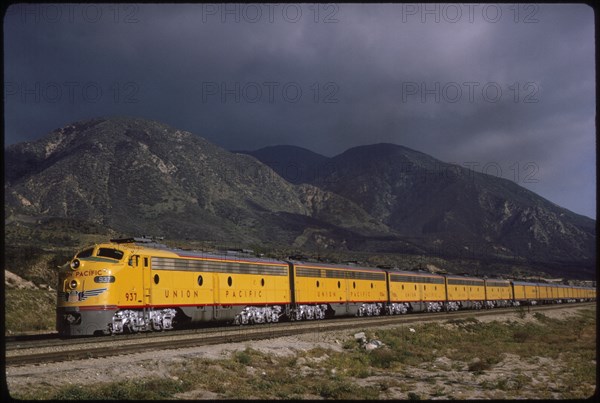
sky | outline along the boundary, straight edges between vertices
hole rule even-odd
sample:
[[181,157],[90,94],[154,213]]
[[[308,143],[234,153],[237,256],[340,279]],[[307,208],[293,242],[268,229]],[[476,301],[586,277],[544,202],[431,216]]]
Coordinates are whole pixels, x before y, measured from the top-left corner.
[[595,53],[593,9],[585,5],[561,4],[278,4],[46,4],[11,4],[4,15],[4,145],[34,140],[72,122],[98,117],[133,116],[155,120],[194,133],[228,150],[254,150],[267,146],[285,144],[303,147],[331,157],[353,147],[383,142],[402,145],[472,170],[509,179],[560,206],[596,219]]

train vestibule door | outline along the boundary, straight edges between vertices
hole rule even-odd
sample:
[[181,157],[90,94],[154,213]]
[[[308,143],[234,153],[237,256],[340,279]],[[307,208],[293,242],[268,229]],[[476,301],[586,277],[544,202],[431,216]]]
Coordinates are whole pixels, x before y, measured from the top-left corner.
[[132,287],[130,291],[125,295],[127,302],[135,303],[135,305],[142,304],[142,306],[146,306],[150,304],[150,299],[149,276],[148,257],[144,257],[139,255],[132,255],[129,261],[129,266],[131,266],[133,272],[131,280]]
[[150,306],[152,297],[151,294],[151,275],[150,258],[147,256],[141,256],[140,261],[141,274],[142,272],[141,279],[141,284],[143,291],[143,299],[142,299],[144,306]]

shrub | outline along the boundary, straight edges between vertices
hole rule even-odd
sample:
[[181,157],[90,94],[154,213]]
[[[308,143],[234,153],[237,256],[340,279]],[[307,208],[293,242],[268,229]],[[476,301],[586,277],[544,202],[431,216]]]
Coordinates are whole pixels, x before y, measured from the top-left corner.
[[59,391],[52,396],[50,400],[157,400],[161,400],[172,396],[173,394],[189,390],[189,385],[181,381],[170,379],[152,378],[141,380],[130,380],[116,383],[93,385],[87,385],[83,387],[79,385],[73,385]]
[[370,364],[375,367],[382,368],[391,368],[395,362],[399,361],[395,352],[387,348],[380,348],[370,352]]
[[479,374],[484,373],[482,372],[491,368],[491,363],[487,360],[474,360],[473,362],[469,363],[468,368],[468,370],[477,374]]

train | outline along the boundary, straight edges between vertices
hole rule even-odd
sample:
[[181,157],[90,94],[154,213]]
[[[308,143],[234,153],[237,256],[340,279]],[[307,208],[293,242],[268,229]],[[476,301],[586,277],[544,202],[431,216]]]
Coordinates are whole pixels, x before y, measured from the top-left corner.
[[496,278],[492,279],[358,266],[354,264],[333,264],[292,259],[280,260],[239,254],[235,255],[191,251],[167,247],[151,237],[119,238],[84,248],[60,271],[57,296],[56,325],[60,336],[83,336],[160,331],[204,323],[225,322],[240,325],[289,321],[315,320],[345,316],[399,315],[414,312],[436,312],[463,309],[484,309],[534,304],[594,301],[596,297],[596,288],[543,283],[527,282]]

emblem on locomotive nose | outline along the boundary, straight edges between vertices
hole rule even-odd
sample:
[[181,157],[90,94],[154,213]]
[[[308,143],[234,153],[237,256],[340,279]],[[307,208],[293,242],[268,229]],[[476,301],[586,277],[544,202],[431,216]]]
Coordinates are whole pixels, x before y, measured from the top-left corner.
[[77,302],[84,301],[88,298],[98,296],[105,292],[108,288],[101,288],[99,289],[87,290],[82,292],[72,291],[65,293],[65,300],[68,302]]

